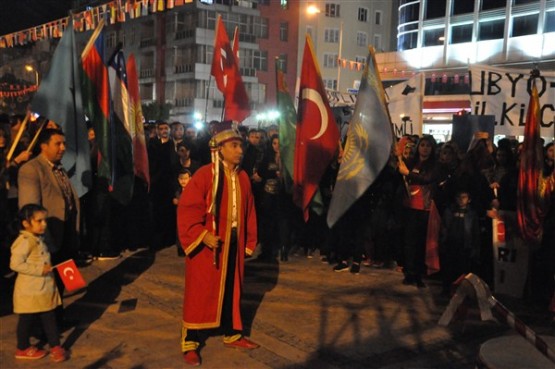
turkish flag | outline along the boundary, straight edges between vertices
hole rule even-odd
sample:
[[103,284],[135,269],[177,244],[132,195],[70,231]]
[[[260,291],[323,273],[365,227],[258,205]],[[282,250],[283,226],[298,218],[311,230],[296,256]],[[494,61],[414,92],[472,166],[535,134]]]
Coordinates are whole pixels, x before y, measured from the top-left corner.
[[67,290],[71,292],[72,291],[77,290],[86,286],[86,283],[78,269],[73,259],[70,259],[55,266]]
[[[224,120],[232,120],[241,122],[250,115],[250,109],[248,96],[239,70],[238,60],[234,52],[234,49],[230,43],[224,24],[220,16],[218,16],[215,39],[214,52],[211,69],[211,74],[214,78],[217,86],[224,96]],[[236,49],[238,50],[238,40]]]
[[296,138],[294,168],[294,201],[303,211],[305,221],[308,221],[309,207],[311,201],[319,187],[319,183],[328,166],[333,159],[338,148],[339,136],[339,131],[324,88],[319,68],[313,50],[311,38],[307,34],[303,57],[300,81],[298,116],[298,122],[296,126]]

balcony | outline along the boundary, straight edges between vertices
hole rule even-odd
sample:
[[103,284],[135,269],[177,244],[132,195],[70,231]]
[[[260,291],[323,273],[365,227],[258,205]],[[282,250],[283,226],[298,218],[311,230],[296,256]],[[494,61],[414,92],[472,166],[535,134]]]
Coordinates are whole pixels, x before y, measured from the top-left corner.
[[249,77],[255,77],[256,75],[256,69],[254,68],[240,68],[240,73],[242,76]]
[[195,35],[195,30],[193,29],[188,29],[184,30],[180,30],[175,33],[175,40],[179,40],[189,38],[193,38]]
[[174,71],[176,74],[185,73],[189,73],[194,71],[194,67],[193,64],[182,64],[180,65],[176,65]]
[[154,76],[154,72],[153,68],[141,68],[140,73],[140,78],[151,78]]
[[156,41],[154,38],[150,38],[148,39],[142,39],[140,42],[140,48],[150,47],[151,46],[155,46]]
[[193,105],[194,99],[190,97],[188,98],[184,98],[176,99],[175,102],[175,107],[189,107]]

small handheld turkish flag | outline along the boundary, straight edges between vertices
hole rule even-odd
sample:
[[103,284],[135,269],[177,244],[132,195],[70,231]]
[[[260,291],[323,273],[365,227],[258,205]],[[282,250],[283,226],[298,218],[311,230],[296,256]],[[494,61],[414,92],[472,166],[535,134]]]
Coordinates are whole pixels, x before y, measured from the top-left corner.
[[57,269],[57,270],[67,290],[71,292],[72,291],[85,287],[86,283],[78,269],[73,259],[72,258],[53,267]]

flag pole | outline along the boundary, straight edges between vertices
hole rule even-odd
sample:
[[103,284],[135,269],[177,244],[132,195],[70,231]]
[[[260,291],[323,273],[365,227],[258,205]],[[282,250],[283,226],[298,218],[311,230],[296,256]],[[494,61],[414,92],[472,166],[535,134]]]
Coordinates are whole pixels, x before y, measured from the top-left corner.
[[212,77],[212,76],[210,73],[206,92],[205,110],[204,118],[206,122],[207,121],[208,121],[207,113],[208,111],[208,107],[209,93]]
[[15,149],[20,140],[22,135],[26,128],[28,120],[30,115],[28,111],[27,113],[14,140],[6,157],[6,162],[10,163],[10,161],[13,156]]
[[47,124],[48,120],[46,118],[39,127],[34,136],[33,139],[29,145],[26,150],[27,152],[31,152],[33,149],[37,141],[40,134],[44,128]]

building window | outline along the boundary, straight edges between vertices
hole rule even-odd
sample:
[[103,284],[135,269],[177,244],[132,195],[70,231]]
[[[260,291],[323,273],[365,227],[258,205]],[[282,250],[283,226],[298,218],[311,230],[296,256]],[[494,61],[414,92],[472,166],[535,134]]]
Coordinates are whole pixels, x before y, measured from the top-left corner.
[[445,34],[443,26],[442,28],[429,29],[425,29],[424,32],[424,38],[422,47],[423,46],[432,46],[443,45],[445,40],[444,34]]
[[451,37],[450,44],[454,44],[470,42],[472,41],[472,37],[473,25],[471,24],[465,24],[463,25],[455,25],[451,27]]
[[474,0],[453,0],[452,11],[452,15],[456,15],[472,13],[474,12],[474,8],[475,2]]
[[357,46],[359,46],[363,47],[367,46],[367,33],[365,32],[357,32]]
[[280,0],[281,8],[284,9],[288,9],[288,0]]
[[381,51],[382,49],[382,36],[379,34],[374,34],[373,38],[374,40],[373,46],[377,51]]
[[445,17],[446,11],[446,1],[434,1],[432,2],[428,1],[427,3],[426,1],[425,16],[424,14],[425,19],[435,19],[443,17]]
[[261,5],[269,5],[270,1],[271,0],[258,0],[258,4]]
[[326,68],[337,68],[338,64],[338,54],[336,53],[324,53],[324,61],[323,66]]
[[308,34],[313,40],[315,36],[314,34],[314,31],[312,26],[306,26],[306,34]]
[[358,21],[363,22],[367,22],[368,20],[368,9],[366,8],[359,8],[358,11]]
[[287,73],[287,54],[280,54],[278,58],[279,68],[280,66],[281,71],[283,71],[283,73]]
[[539,14],[530,14],[532,15],[521,16],[513,18],[511,37],[516,37],[520,36],[536,34],[537,33],[538,19]]
[[337,89],[337,80],[333,79],[329,80],[330,79],[323,79],[323,83],[325,88],[328,89],[336,91]]
[[108,32],[106,36],[106,46],[109,48],[115,47],[116,45],[117,40],[116,33],[114,32]]
[[490,40],[497,39],[502,39],[504,36],[504,29],[505,19],[499,19],[497,20],[481,22],[479,24],[479,28],[478,41]]
[[355,56],[355,62],[365,64],[366,62],[366,57],[364,56],[357,56],[359,55]]
[[549,11],[551,12],[546,12],[545,17],[544,33],[553,32],[555,32],[555,11]]
[[267,61],[267,51],[258,50],[254,50],[253,53],[253,67],[257,70],[263,71],[267,71],[268,70]]
[[325,6],[325,16],[328,17],[336,18],[340,17],[340,6],[339,4],[331,3],[327,3]]
[[413,3],[402,8],[399,12],[399,23],[401,24],[416,21],[420,20],[419,19],[420,3]]
[[482,11],[495,9],[504,8],[505,8],[507,4],[507,0],[482,0],[481,3],[481,9]]
[[[260,17],[253,17],[253,25],[254,27],[253,32],[256,37],[258,37],[266,39],[268,38],[268,22],[269,24],[268,18]],[[241,33],[245,33],[246,34],[250,32],[243,32],[241,28]]]
[[536,3],[540,1],[541,0],[514,0],[513,4],[516,5],[526,4],[531,3]]
[[416,31],[412,31],[414,32],[410,32],[403,34],[401,34],[398,39],[398,50],[401,51],[406,50],[413,49],[417,47],[418,35]]
[[382,11],[376,11],[375,14],[375,25],[381,25],[382,23]]
[[324,38],[326,43],[338,43],[339,41],[339,33],[340,33],[338,29],[325,29],[325,36]]
[[280,24],[280,41],[284,41],[284,42],[288,41],[288,22],[283,22],[281,23]]

